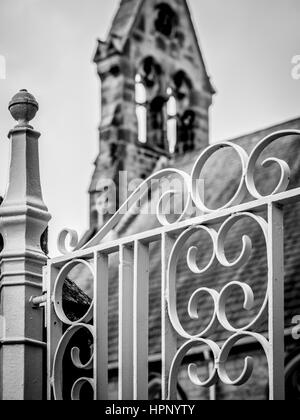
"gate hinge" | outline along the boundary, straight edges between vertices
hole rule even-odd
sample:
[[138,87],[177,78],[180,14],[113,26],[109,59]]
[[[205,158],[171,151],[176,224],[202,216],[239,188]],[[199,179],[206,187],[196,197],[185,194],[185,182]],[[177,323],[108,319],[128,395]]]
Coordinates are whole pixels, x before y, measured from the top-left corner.
[[42,308],[47,301],[47,294],[44,294],[40,296],[32,296],[29,301],[34,309],[38,309]]

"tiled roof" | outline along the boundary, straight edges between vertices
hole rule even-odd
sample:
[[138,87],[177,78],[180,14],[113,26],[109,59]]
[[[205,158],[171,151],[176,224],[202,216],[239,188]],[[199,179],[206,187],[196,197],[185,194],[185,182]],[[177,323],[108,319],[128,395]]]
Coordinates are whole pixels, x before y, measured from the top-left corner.
[[[255,293],[255,309],[250,313],[244,312],[242,297],[239,290],[228,301],[228,309],[229,319],[233,321],[234,325],[245,325],[245,320],[251,319],[251,314],[256,314],[262,303],[266,291],[267,277],[267,265],[264,239],[261,232],[256,223],[245,220],[234,227],[228,237],[226,248],[229,257],[233,257],[241,251],[241,239],[244,234],[248,234],[251,238],[253,243],[253,254],[250,261],[243,267],[237,270],[225,268],[218,266],[213,273],[202,277],[195,275],[188,269],[186,261],[186,252],[182,251],[182,258],[178,265],[178,310],[183,323],[187,330],[196,333],[202,330],[202,325],[207,325],[211,311],[211,304],[208,299],[203,299],[199,304],[199,321],[190,320],[187,311],[188,301],[194,291],[200,287],[210,287],[220,291],[223,286],[231,281],[238,281],[247,283],[252,287]],[[300,206],[294,204],[286,206],[285,213],[285,275],[286,309],[286,328],[292,327],[292,318],[300,313]],[[236,163],[236,156],[230,152],[224,150],[217,153],[215,157],[208,162],[204,174],[206,180],[205,189],[205,196],[208,204],[211,208],[215,208],[226,203],[233,196],[240,174],[240,169]],[[151,247],[150,300],[150,354],[160,354],[160,312],[161,278],[160,247],[156,245]],[[268,157],[273,156],[282,158],[288,162],[292,171],[290,189],[300,185],[300,145],[299,138],[294,137],[281,139],[269,147],[267,151]],[[117,258],[111,262],[110,299],[110,314],[109,337],[110,361],[116,360],[117,356],[118,330],[118,262]],[[249,152],[253,149],[257,142],[272,132],[285,129],[300,129],[300,118],[254,133],[232,140],[240,145]],[[274,166],[266,169],[258,167],[256,181],[259,188],[266,194],[272,192],[278,178],[278,168]],[[118,234],[122,236],[126,236],[143,231],[149,230],[157,226],[156,216],[149,216],[139,215]],[[195,236],[192,243],[186,245],[196,244],[199,248],[199,264],[203,264],[209,260],[211,252],[205,236],[199,238]],[[190,174],[195,157],[188,156],[179,163],[179,167]],[[217,334],[217,339],[225,339],[221,327]],[[267,331],[266,322],[261,329]]]

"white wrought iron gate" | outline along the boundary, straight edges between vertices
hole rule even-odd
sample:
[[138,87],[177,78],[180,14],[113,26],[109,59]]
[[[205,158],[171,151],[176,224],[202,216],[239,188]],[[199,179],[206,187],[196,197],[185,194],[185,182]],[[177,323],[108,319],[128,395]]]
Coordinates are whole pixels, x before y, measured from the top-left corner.
[[[262,165],[277,164],[281,172],[280,181],[271,195],[263,196],[257,189],[255,183],[255,169],[264,150],[277,139],[292,135],[300,135],[299,131],[291,130],[273,134],[264,139],[255,147],[250,156],[239,146],[233,143],[224,143],[213,145],[203,152],[197,161],[191,175],[173,169],[161,171],[145,181],[97,235],[82,248],[67,252],[63,243],[72,232],[64,231],[60,239],[60,248],[66,255],[49,260],[43,276],[47,297],[48,398],[64,399],[64,358],[67,352],[71,352],[71,361],[80,374],[70,386],[69,398],[79,399],[83,385],[89,384],[93,390],[94,399],[108,399],[108,353],[109,257],[113,254],[119,254],[119,353],[118,357],[119,373],[119,399],[148,400],[148,363],[149,353],[148,338],[149,320],[150,244],[161,242],[161,295],[162,299],[161,318],[162,400],[177,398],[177,377],[185,355],[194,347],[204,347],[214,356],[210,376],[205,382],[197,375],[197,367],[191,363],[188,370],[190,380],[196,385],[202,387],[212,387],[218,381],[238,387],[248,381],[253,371],[254,365],[251,357],[245,358],[243,371],[239,378],[231,379],[226,364],[231,351],[240,340],[249,338],[260,345],[267,358],[269,374],[270,399],[284,400],[284,254],[283,209],[286,204],[299,201],[300,189],[288,190],[290,170],[286,162],[274,158],[265,160]],[[252,251],[251,238],[243,236],[243,245],[239,255],[234,261],[228,261],[225,250],[226,238],[235,224],[246,218],[257,224],[265,240],[268,265],[268,277],[266,281],[266,293],[262,306],[251,323],[237,329],[228,318],[226,305],[228,297],[234,288],[239,288],[244,296],[244,310],[252,310],[256,294],[247,283],[232,281],[220,290],[199,287],[189,299],[188,313],[191,318],[197,319],[199,298],[205,296],[213,301],[214,309],[209,326],[192,336],[185,328],[178,314],[176,290],[177,264],[185,244],[196,231],[203,231],[208,237],[213,250],[210,260],[206,267],[199,267],[196,247],[190,248],[186,257],[188,266],[191,272],[200,276],[212,270],[218,265],[237,270],[248,262]],[[159,228],[110,242],[103,241],[108,233],[117,225],[125,209],[130,209],[143,195],[153,179],[173,177],[180,178],[185,186],[184,209],[175,221],[169,222],[166,211],[166,203],[176,195],[176,191],[167,191],[162,195],[157,208],[157,216],[160,223]],[[203,167],[208,159],[221,148],[231,148],[238,154],[242,167],[242,175],[236,195],[222,208],[212,210],[206,207],[199,184]],[[82,264],[90,274],[94,284],[94,299],[87,312],[79,319],[73,320],[65,313],[63,303],[63,287],[68,274],[77,264]],[[69,348],[73,336],[83,333],[92,337],[90,360],[83,364],[78,347]],[[218,325],[231,336],[224,342],[215,342],[214,333]],[[268,335],[261,334],[259,327],[264,317],[268,317]],[[195,207],[200,215],[192,216],[191,207]],[[244,203],[245,196],[251,194],[252,200]]]

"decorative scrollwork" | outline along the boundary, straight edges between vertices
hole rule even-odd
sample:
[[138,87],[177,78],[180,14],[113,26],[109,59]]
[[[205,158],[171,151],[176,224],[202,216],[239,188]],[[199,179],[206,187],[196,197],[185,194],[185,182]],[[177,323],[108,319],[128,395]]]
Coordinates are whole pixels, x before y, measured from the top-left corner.
[[[299,130],[288,130],[269,135],[257,145],[249,157],[244,149],[234,143],[229,142],[212,145],[202,153],[193,168],[191,176],[182,171],[174,169],[166,169],[154,174],[141,184],[108,222],[82,249],[97,253],[89,248],[99,244],[118,224],[123,216],[138,205],[150,189],[151,182],[177,176],[184,188],[168,187],[165,192],[158,191],[159,195],[156,210],[157,221],[164,227],[157,232],[163,235],[180,234],[174,245],[170,255],[167,270],[167,281],[166,298],[170,323],[177,334],[186,341],[178,351],[172,363],[169,380],[169,398],[176,398],[178,373],[185,356],[196,346],[206,347],[212,356],[213,362],[207,379],[200,378],[195,364],[188,365],[188,374],[193,384],[203,387],[211,387],[219,379],[225,384],[239,386],[249,379],[253,371],[253,358],[245,357],[242,373],[236,379],[231,379],[228,373],[226,364],[234,347],[238,341],[251,338],[262,346],[269,363],[273,363],[271,352],[272,342],[256,332],[265,319],[268,308],[274,305],[274,256],[270,244],[274,247],[274,231],[270,232],[270,223],[253,211],[254,207],[260,209],[267,206],[273,210],[274,195],[284,193],[289,185],[291,173],[288,163],[280,159],[273,157],[263,160],[262,167],[276,165],[280,171],[280,180],[270,196],[270,201],[260,193],[255,181],[255,171],[261,156],[265,149],[275,141],[286,136],[300,135]],[[212,303],[213,307],[210,319],[205,326],[201,325],[198,333],[193,335],[188,332],[179,318],[177,303],[177,264],[193,235],[200,233],[207,236],[206,245],[211,247],[210,260],[202,267],[200,263],[200,246],[189,246],[186,255],[187,266],[192,273],[200,277],[209,274],[217,267],[239,270],[249,262],[253,253],[253,245],[249,234],[242,236],[238,254],[231,261],[226,253],[226,243],[236,224],[245,219],[256,223],[264,237],[269,268],[272,264],[273,273],[269,272],[266,290],[261,306],[256,310],[254,289],[247,284],[240,281],[232,281],[217,290],[207,287],[199,287],[188,300],[188,315],[193,320],[199,320],[201,313],[200,303],[205,295]],[[97,261],[92,264],[80,258],[78,235],[74,231],[65,229],[59,236],[59,251],[68,256],[64,259],[66,263],[61,269],[62,259],[56,261],[60,271],[53,284],[52,279],[53,292],[49,301],[51,307],[49,311],[63,332],[68,327],[57,346],[52,367],[52,383],[55,399],[63,399],[63,359],[67,350],[71,347],[73,336],[79,332],[88,332],[96,343],[95,331],[97,327],[90,325],[97,310],[94,301],[85,314],[76,321],[69,319],[63,308],[63,288],[65,280],[72,269],[79,264],[83,264],[88,270],[96,286]],[[224,148],[231,149],[237,154],[242,170],[237,189],[232,198],[220,208],[212,209],[207,206],[199,184],[206,163],[216,152]],[[71,399],[78,400],[84,386],[89,385],[95,392],[97,377],[95,372],[94,349],[91,345],[91,356],[87,362],[82,362],[83,353],[79,348],[74,346],[68,355],[74,368],[85,371],[94,370],[94,378],[83,377],[76,380],[72,387]],[[248,325],[235,327],[230,320],[227,307],[234,288],[238,288],[243,294],[243,307],[251,319],[246,321]],[[231,335],[223,345],[215,343],[211,338],[219,327],[226,336]],[[182,211],[178,214],[169,214],[171,200],[175,202],[179,197],[183,199]],[[260,202],[240,206],[247,194]],[[193,219],[197,209],[203,215]],[[272,322],[270,330],[274,329],[274,316]],[[283,277],[279,269],[279,278]]]
[[91,357],[89,361],[84,364],[81,361],[80,354],[80,350],[78,347],[74,347],[71,351],[71,359],[74,365],[77,369],[88,370],[92,368],[93,366],[93,354]]
[[81,391],[84,385],[89,384],[94,392],[95,386],[95,382],[93,379],[89,378],[79,378],[74,384],[71,391],[71,400],[75,400],[76,401],[80,400],[80,397]]
[[[180,191],[176,191],[174,188],[163,192],[158,201],[156,212],[156,216],[159,222],[162,226],[166,226],[178,223],[191,214],[192,207],[192,198],[190,188],[191,184],[189,175],[180,170],[170,168],[159,171],[148,178],[143,182],[139,186],[121,206],[119,209],[103,228],[101,228],[95,236],[81,248],[86,249],[96,245],[107,236],[107,234],[115,228],[123,216],[129,212],[145,195],[148,191],[153,181],[158,181],[172,177],[176,177],[182,180],[183,186]],[[74,251],[76,250],[78,245],[78,237],[75,231],[69,229],[65,229],[59,234],[58,245],[59,251],[65,255],[69,254],[71,251],[66,244],[67,239],[71,237],[70,244]],[[168,203],[174,196],[178,195],[182,196],[182,194],[185,195],[182,211],[177,215],[176,219],[171,222],[168,219],[166,209]]]
[[184,359],[187,355],[189,351],[196,347],[200,348],[202,347],[209,350],[212,356],[212,362],[209,367],[209,377],[204,380],[200,379],[198,375],[198,367],[194,364],[190,364],[188,367],[188,376],[193,384],[200,387],[209,388],[216,384],[219,378],[225,385],[236,386],[240,386],[248,382],[248,381],[252,375],[254,367],[254,361],[252,357],[246,357],[244,361],[244,366],[242,372],[237,378],[233,379],[230,378],[227,371],[227,364],[232,350],[237,343],[241,340],[248,338],[252,339],[260,344],[269,363],[269,342],[265,337],[257,333],[245,332],[238,332],[232,336],[225,342],[221,348],[214,341],[207,339],[194,339],[187,342],[178,350],[173,360],[170,372],[169,381],[169,393],[168,395],[170,400],[175,400],[177,393],[177,378]]
[[[243,236],[243,245],[242,250],[238,258],[235,261],[229,262],[226,256],[225,249],[226,238],[228,234],[232,228],[238,221],[247,216],[252,217],[251,214],[240,213],[242,214],[234,215],[227,220],[225,222],[221,227],[218,233],[217,246],[216,254],[219,262],[222,266],[229,268],[234,268],[238,269],[247,263],[251,256],[252,252],[252,242],[250,236]],[[263,220],[261,222],[263,225]]]
[[[66,355],[68,356],[68,361],[73,367],[79,371],[92,371],[94,366],[94,344],[91,343],[95,341],[95,330],[94,326],[89,324],[93,318],[94,302],[92,302],[84,315],[79,320],[70,319],[63,307],[63,295],[64,285],[70,273],[75,267],[82,266],[87,269],[95,282],[95,275],[93,265],[87,261],[82,259],[75,259],[66,263],[60,270],[54,282],[52,299],[54,312],[56,317],[61,323],[61,329],[64,326],[70,326],[63,335],[57,346],[53,361],[52,379],[54,398],[57,400],[63,400],[66,392],[63,379],[65,368],[64,359]],[[70,392],[70,396],[72,400],[79,400],[82,388],[88,383],[94,391],[94,378],[80,378],[74,383]],[[88,341],[88,348],[89,360],[82,362],[82,352],[78,346],[70,347],[70,354],[66,354],[69,347],[73,345],[72,341],[76,335],[75,343],[79,340],[81,346],[83,343],[83,339],[86,340],[86,333],[92,337]],[[55,321],[55,326],[59,323]]]
[[[216,255],[216,250],[217,234],[215,230],[204,227],[195,227],[194,229],[190,229],[188,235],[196,232],[201,230],[206,232],[210,235],[212,242],[213,247],[213,251],[209,262],[206,267],[200,269],[197,263],[198,252],[198,248],[195,246],[190,247],[187,254],[187,264],[190,270],[195,274],[207,274],[212,271],[213,271],[217,264]],[[177,241],[181,243],[185,239],[185,235],[181,235],[183,236]]]
[[60,271],[56,280],[54,287],[53,299],[55,311],[58,317],[64,324],[69,325],[80,324],[84,322],[88,323],[92,319],[94,302],[90,306],[86,314],[81,318],[76,321],[68,319],[70,318],[66,314],[63,307],[63,287],[65,282],[68,275],[76,266],[81,265],[87,267],[93,279],[95,278],[94,270],[90,263],[84,260],[76,259],[66,264]]
[[[58,249],[61,254],[66,255],[73,251],[78,245],[79,241],[78,234],[75,230],[68,229],[64,229],[64,230],[60,232],[58,239]],[[67,245],[67,240],[69,241],[69,245]]]
[[239,377],[233,380],[228,376],[226,365],[232,350],[238,341],[249,337],[253,339],[258,342],[261,346],[268,360],[269,360],[269,343],[267,339],[263,336],[259,334],[255,333],[247,332],[239,332],[230,337],[224,344],[221,350],[219,355],[218,366],[218,374],[221,381],[225,384],[233,386],[240,386],[248,382],[248,381],[252,375],[254,366],[254,362],[252,357],[247,357],[245,358],[243,371]]
[[[263,197],[258,191],[255,184],[254,177],[255,169],[258,161],[264,150],[270,145],[277,140],[287,136],[300,135],[300,130],[286,130],[284,131],[280,131],[269,135],[259,142],[250,155],[247,167],[246,174],[246,184],[249,192],[254,198],[259,199]],[[274,195],[286,191],[288,187],[290,180],[291,171],[289,165],[285,161],[273,157],[267,159],[262,162],[262,166],[266,168],[276,163],[279,167],[281,172],[280,180],[278,184],[271,194],[270,193],[267,195]]]
[[[226,256],[225,249],[226,237],[235,224],[246,218],[254,220],[260,228],[264,238],[267,247],[268,241],[268,224],[262,217],[249,213],[240,213],[232,216],[223,223],[218,233],[216,256],[220,264],[225,267],[238,269],[244,266],[249,261],[252,254],[252,243],[251,238],[247,236],[243,236],[243,245],[242,250],[238,258],[234,262],[229,262]],[[237,331],[228,321],[226,315],[226,302],[230,294],[230,290],[234,287],[239,287],[243,290],[245,298],[244,303],[244,309],[249,311],[253,308],[254,302],[254,295],[252,290],[249,285],[236,282],[231,282],[223,288],[223,289],[220,293],[218,304],[218,318],[222,326],[228,331],[233,332]],[[256,328],[261,325],[267,311],[268,301],[269,285],[268,285],[263,303],[259,312],[255,318],[248,325],[243,328],[238,329],[238,331],[246,331]]]
[[[233,289],[239,287],[244,295],[244,302],[243,306],[246,311],[251,311],[254,307],[255,298],[253,290],[248,284],[236,281],[232,281],[224,286],[220,292],[210,288],[200,288],[195,291],[189,300],[188,311],[190,318],[195,320],[199,318],[199,305],[200,297],[205,293],[213,302],[213,312],[208,326],[202,331],[195,335],[189,334],[183,327],[180,321],[177,309],[176,284],[177,264],[187,241],[197,232],[205,232],[209,236],[213,249],[209,263],[204,268],[200,268],[197,263],[198,247],[189,247],[187,254],[187,261],[189,269],[196,275],[204,275],[219,264],[226,268],[240,268],[249,262],[252,254],[252,242],[250,237],[243,235],[241,251],[234,261],[229,261],[226,256],[225,247],[227,237],[236,223],[247,218],[256,222],[262,232],[266,245],[268,241],[268,224],[262,217],[249,213],[240,213],[229,217],[220,227],[218,231],[204,226],[197,226],[191,227],[181,234],[175,244],[171,253],[168,268],[168,301],[169,317],[173,327],[180,336],[188,341],[178,352],[174,360],[169,384],[170,388],[170,397],[175,396],[176,380],[181,363],[184,357],[193,346],[205,343],[211,350],[215,356],[213,374],[207,381],[201,381],[197,376],[197,369],[195,365],[188,366],[189,377],[194,384],[203,387],[212,385],[218,376],[225,383],[238,386],[247,381],[252,374],[253,362],[251,358],[246,358],[244,369],[239,378],[231,381],[226,372],[226,362],[233,346],[242,338],[249,336],[256,339],[263,347],[268,356],[268,341],[263,337],[251,331],[263,322],[268,307],[269,285],[266,292],[263,303],[259,311],[251,321],[244,327],[234,327],[227,318],[226,305]],[[224,344],[223,349],[218,351],[217,344],[203,337],[211,337],[219,325],[227,332],[235,334]]]
[[[73,337],[80,331],[85,330],[89,332],[95,341],[95,332],[93,326],[85,324],[76,324],[69,328],[62,337],[58,345],[54,356],[52,378],[54,396],[55,400],[63,400],[63,360],[67,349]],[[77,369],[86,370],[90,370],[93,364],[94,353],[92,353],[90,360],[86,363],[82,363],[80,359],[80,350],[76,347],[71,349],[71,358],[72,362]],[[71,391],[71,399],[79,400],[80,392],[84,383],[89,383],[94,390],[94,380],[91,378],[79,378],[74,384]]]
[[[255,147],[250,156],[247,153],[243,148],[235,143],[227,142],[215,144],[205,149],[196,162],[192,170],[191,176],[180,170],[174,169],[165,169],[157,172],[144,181],[140,185],[114,215],[82,249],[86,249],[96,245],[100,242],[117,226],[123,215],[130,211],[145,195],[151,186],[152,181],[160,181],[169,177],[175,176],[182,180],[186,191],[184,203],[182,210],[176,219],[170,222],[168,218],[170,215],[167,210],[169,201],[176,196],[182,196],[183,191],[177,191],[173,188],[167,191],[163,192],[159,198],[156,213],[157,219],[162,226],[166,226],[181,222],[181,221],[195,213],[195,208],[205,214],[210,214],[236,206],[242,203],[247,193],[256,199],[264,198],[257,189],[254,178],[255,171],[259,158],[265,149],[275,141],[286,136],[300,135],[300,131],[296,130],[285,130],[270,135],[265,138]],[[215,209],[208,208],[204,201],[205,191],[201,191],[199,184],[204,167],[208,160],[218,151],[227,148],[231,149],[235,151],[241,164],[242,170],[241,178],[237,189],[234,195],[226,204],[219,208]],[[289,185],[291,172],[288,163],[280,159],[274,157],[266,159],[262,162],[262,167],[268,167],[275,164],[279,166],[281,173],[280,181],[274,190],[271,194],[272,195],[286,191]],[[78,234],[74,231],[69,229],[65,229],[59,234],[58,245],[59,251],[65,255],[69,254],[74,250],[78,250]],[[69,245],[66,244],[69,239]]]
[[[180,222],[189,214],[192,202],[190,192],[190,177],[185,172],[174,169],[165,169],[154,174],[144,181],[132,194],[127,200],[107,223],[96,235],[93,239],[83,246],[83,249],[91,247],[99,243],[118,223],[124,214],[141,200],[150,187],[152,181],[159,181],[166,178],[174,176],[181,178],[187,190],[187,199],[182,212],[172,224]],[[170,225],[171,223],[167,219],[164,210],[163,200],[169,195],[170,198],[178,193],[172,189],[163,193],[163,197],[160,198],[157,208],[157,218],[161,225]],[[182,195],[182,190],[178,192]]]
[[[222,210],[239,204],[242,202],[246,195],[245,176],[248,159],[248,155],[244,149],[236,144],[229,142],[219,143],[211,146],[204,151],[200,156],[196,162],[192,171],[191,179],[192,181],[192,197],[195,204],[199,210],[205,213],[210,213]],[[206,206],[201,195],[202,191],[199,191],[199,182],[204,167],[209,158],[218,151],[226,148],[232,148],[237,154],[240,160],[242,167],[242,176],[238,188],[236,192],[229,202],[220,208],[216,209],[211,209]]]
[[204,346],[209,348],[213,355],[215,364],[210,374],[208,379],[202,380],[198,377],[197,370],[197,366],[193,364],[189,364],[188,370],[189,378],[195,385],[209,388],[216,384],[218,378],[217,369],[217,361],[219,360],[220,350],[219,346],[211,340],[200,339],[198,338],[189,341],[182,346],[178,351],[173,360],[170,372],[169,381],[169,400],[176,400],[177,396],[177,379],[180,368],[184,359],[190,350],[196,347]]
[[[225,221],[217,233],[214,229],[203,226],[196,226],[190,228],[180,235],[174,246],[170,256],[168,267],[168,306],[170,319],[175,329],[180,336],[187,339],[198,338],[214,333],[217,325],[217,319],[226,330],[232,332],[238,331],[229,322],[226,315],[226,302],[233,287],[240,287],[243,291],[245,296],[244,309],[249,311],[253,308],[254,302],[254,297],[252,289],[249,285],[236,282],[231,282],[222,289],[220,293],[213,289],[205,288],[200,288],[194,292],[189,301],[188,308],[188,313],[191,319],[198,319],[198,302],[201,295],[206,294],[211,298],[214,304],[214,308],[212,318],[207,328],[195,336],[191,336],[182,326],[177,313],[177,297],[176,288],[177,266],[183,248],[187,241],[197,232],[204,232],[209,235],[213,248],[212,255],[210,260],[206,267],[200,269],[197,264],[197,247],[192,247],[188,249],[187,260],[188,266],[193,273],[201,275],[206,274],[215,268],[218,262],[223,266],[229,268],[240,268],[248,262],[252,253],[252,244],[251,239],[247,236],[243,236],[243,248],[238,258],[234,262],[229,262],[225,253],[225,248],[226,238],[229,232],[235,224],[244,218],[249,218],[255,221],[261,229],[267,244],[268,233],[266,221],[261,216],[256,216],[250,213],[243,213],[234,215]],[[252,322],[240,330],[248,330],[255,327],[261,322],[267,308],[268,298],[268,293],[267,293],[261,309],[258,314]]]
[[[245,310],[249,311],[253,308],[254,304],[254,294],[252,288],[248,285],[244,283],[238,282],[231,282],[224,287],[219,295],[218,304],[218,309],[217,313],[220,324],[224,327],[226,331],[232,332],[236,332],[238,330],[232,326],[227,317],[226,312],[226,304],[231,293],[231,289],[237,287],[237,286],[241,288],[244,294],[244,304],[243,306]],[[242,329],[244,330],[248,330],[248,326]]]
[[183,247],[189,238],[197,232],[201,231],[208,234],[213,244],[213,253],[210,261],[206,267],[202,269],[198,269],[196,262],[195,247],[190,248],[188,255],[188,264],[192,271],[198,273],[202,274],[209,271],[214,267],[216,258],[215,249],[215,245],[217,234],[215,230],[204,226],[198,226],[187,229],[177,240],[172,250],[168,266],[168,305],[169,315],[173,326],[179,335],[187,339],[198,339],[214,332],[216,328],[217,317],[216,308],[218,298],[218,294],[215,290],[204,288],[200,288],[194,293],[190,299],[188,312],[190,317],[193,319],[198,319],[197,307],[199,296],[204,293],[209,295],[212,299],[214,303],[214,312],[210,323],[203,331],[196,335],[192,336],[184,330],[178,316],[177,309],[177,298],[176,287],[177,267],[178,261]]

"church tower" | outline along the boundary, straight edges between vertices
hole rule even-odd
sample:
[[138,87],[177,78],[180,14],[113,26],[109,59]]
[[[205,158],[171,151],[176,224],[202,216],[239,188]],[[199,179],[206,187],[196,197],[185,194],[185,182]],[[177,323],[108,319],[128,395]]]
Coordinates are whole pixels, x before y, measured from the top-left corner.
[[[90,228],[94,230],[100,228],[127,197],[127,189],[119,179],[119,172],[127,173],[128,182],[137,179],[145,179],[160,167],[162,160],[172,159],[173,165],[183,155],[204,149],[209,144],[209,110],[214,92],[208,76],[186,0],[122,0],[106,41],[99,41],[94,59],[101,82],[101,105],[100,150],[95,165],[95,169],[90,188]],[[109,184],[113,182],[117,189],[113,194]]]

